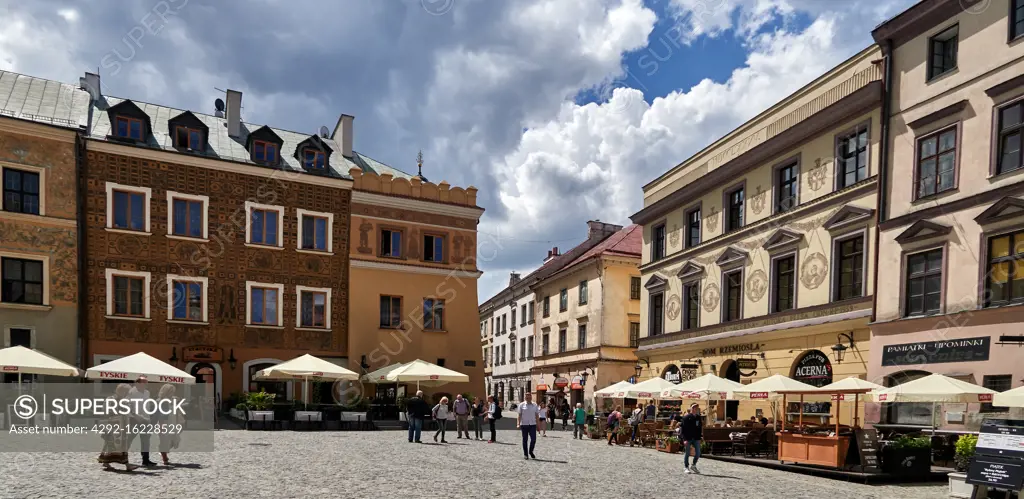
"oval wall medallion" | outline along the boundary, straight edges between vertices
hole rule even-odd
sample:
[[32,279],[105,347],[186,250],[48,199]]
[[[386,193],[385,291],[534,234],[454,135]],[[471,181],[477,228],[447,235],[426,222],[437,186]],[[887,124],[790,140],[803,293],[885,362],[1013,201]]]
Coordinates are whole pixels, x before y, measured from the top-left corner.
[[825,256],[818,251],[808,256],[801,265],[801,275],[800,279],[804,286],[809,289],[815,289],[821,285],[825,280],[828,274],[828,262]]

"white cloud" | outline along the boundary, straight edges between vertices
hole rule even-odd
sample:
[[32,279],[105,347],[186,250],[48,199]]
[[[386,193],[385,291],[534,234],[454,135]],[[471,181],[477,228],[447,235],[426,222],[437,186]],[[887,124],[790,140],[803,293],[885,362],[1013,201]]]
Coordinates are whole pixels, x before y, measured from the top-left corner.
[[61,9],[57,11],[58,15],[62,18],[69,23],[74,23],[79,19],[79,15],[77,10],[68,8],[66,9]]

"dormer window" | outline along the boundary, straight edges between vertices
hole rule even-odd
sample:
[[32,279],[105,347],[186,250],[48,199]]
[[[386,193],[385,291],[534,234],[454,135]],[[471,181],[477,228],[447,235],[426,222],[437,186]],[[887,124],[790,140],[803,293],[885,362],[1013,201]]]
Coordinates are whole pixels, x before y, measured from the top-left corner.
[[306,169],[324,170],[326,167],[326,156],[324,152],[310,149],[306,149],[303,154],[303,164]]
[[177,126],[175,130],[175,147],[194,151],[203,151],[203,131],[182,126]]
[[142,120],[123,116],[117,116],[115,120],[115,133],[117,137],[128,138],[136,140],[143,140],[143,132],[144,128]]
[[258,141],[254,141],[252,157],[254,161],[269,164],[276,164],[278,161],[278,148],[277,144],[265,141]]

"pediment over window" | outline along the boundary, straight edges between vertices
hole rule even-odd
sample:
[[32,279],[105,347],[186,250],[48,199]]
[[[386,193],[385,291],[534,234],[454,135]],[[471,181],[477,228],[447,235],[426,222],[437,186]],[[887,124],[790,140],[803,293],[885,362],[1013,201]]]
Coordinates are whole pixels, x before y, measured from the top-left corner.
[[317,135],[313,135],[298,144],[294,153],[295,159],[299,161],[302,165],[304,169],[314,171],[321,170],[328,171],[329,160],[330,156],[333,151],[321,137]]
[[766,240],[762,246],[763,249],[770,251],[793,246],[799,243],[803,240],[804,234],[787,229],[782,228],[776,231]]
[[745,263],[749,253],[734,247],[729,247],[716,259],[716,264],[723,267]]
[[980,226],[1014,218],[1024,216],[1024,200],[1013,197],[1005,197],[995,203],[976,217],[975,220]]
[[267,164],[272,166],[278,164],[280,160],[280,153],[283,140],[269,126],[263,126],[248,134],[246,141],[246,147],[253,162]]
[[[168,133],[172,140],[173,147],[181,149],[189,149],[203,151],[208,141],[208,126],[192,113],[190,111],[186,111],[168,120]],[[192,132],[198,132],[199,138],[199,148],[193,148],[189,146],[195,143],[195,139],[192,135]],[[178,132],[179,126],[182,130],[180,134]]]
[[268,126],[264,125],[250,133],[247,137],[246,142],[247,149],[256,141],[262,141],[274,143],[279,145],[283,144],[283,139],[279,136]]
[[865,224],[873,217],[875,210],[871,209],[861,208],[847,205],[840,209],[827,220],[823,225],[826,230],[833,231],[863,224]]
[[[140,107],[130,100],[124,100],[119,103],[109,108],[107,111],[111,127],[109,136],[116,139],[129,140],[135,140],[139,142],[146,142],[152,133],[151,118]],[[141,124],[141,134],[137,137],[131,137],[131,123]],[[123,133],[119,132],[119,117],[126,122],[122,125],[126,127],[122,131],[126,130],[130,133]]]
[[691,261],[688,261],[682,266],[677,274],[677,276],[681,281],[686,282],[701,278],[704,274],[704,267],[696,264]]
[[667,284],[667,280],[658,275],[654,275],[649,279],[645,285],[645,288],[651,291],[659,290],[664,288]]
[[952,227],[925,220],[919,220],[913,224],[895,238],[896,243],[904,244],[936,238],[943,237],[951,232]]

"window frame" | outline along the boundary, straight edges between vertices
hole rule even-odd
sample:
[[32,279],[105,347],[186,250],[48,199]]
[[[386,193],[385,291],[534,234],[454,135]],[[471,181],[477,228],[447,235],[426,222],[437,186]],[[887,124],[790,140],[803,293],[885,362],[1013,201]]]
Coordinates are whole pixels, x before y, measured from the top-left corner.
[[[901,293],[900,297],[901,317],[906,318],[917,318],[943,314],[945,309],[945,287],[947,248],[947,244],[921,247],[910,251],[904,251],[901,257]],[[934,311],[925,311],[919,314],[913,314],[909,313],[910,285],[911,279],[926,279],[936,273],[925,271],[922,275],[912,277],[910,271],[910,259],[916,256],[924,255],[936,251],[940,251],[940,258],[938,274],[940,284],[939,305],[938,309]]]
[[[801,179],[801,154],[796,155],[776,164],[772,169],[772,215],[788,212],[795,209],[800,206],[800,197],[801,191],[800,187]],[[782,193],[782,184],[781,175],[782,171],[791,168],[793,171],[793,177],[790,182],[793,187],[792,199],[795,201],[788,208],[782,209],[782,203],[780,197]]]
[[577,344],[578,350],[583,350],[587,348],[587,323],[582,323],[577,325]]
[[[150,272],[129,271],[110,268],[105,269],[106,319],[137,320],[151,320],[151,281],[152,277]],[[115,314],[115,278],[120,277],[135,279],[142,279],[143,283],[142,289],[143,293],[143,313],[141,316],[131,315]]]
[[[303,330],[329,330],[332,326],[332,288],[327,288],[313,287],[296,285],[296,329]],[[324,326],[310,325],[303,325],[303,303],[302,298],[305,293],[317,295],[324,295],[325,299],[324,322]]]
[[[834,179],[833,183],[834,191],[838,191],[859,184],[872,176],[871,164],[872,154],[872,120],[868,119],[842,131],[834,136],[834,146],[833,175]],[[843,173],[840,175],[840,163],[839,159],[845,157],[840,154],[840,144],[851,137],[859,136],[863,128],[866,137],[864,169],[865,173],[863,178],[856,178],[852,184],[845,184],[845,161],[843,167]]]
[[550,354],[550,330],[542,332],[542,351],[541,356],[545,356]]
[[544,297],[542,309],[542,318],[546,318],[550,317],[550,295]]
[[[927,77],[926,82],[931,82],[945,75],[955,72],[958,68],[959,36],[959,24],[955,23],[937,31],[928,37],[927,50],[927,67],[926,65]],[[935,51],[937,42],[944,45],[953,40],[952,66],[944,69],[940,72],[936,72],[936,68],[934,64]],[[953,30],[957,30],[953,37],[945,40],[937,40],[938,37],[946,34]]]
[[[284,249],[284,241],[285,207],[277,205],[268,205],[247,201],[245,202],[246,214],[246,233],[245,246],[250,247],[276,249]],[[277,239],[276,244],[258,243],[253,242],[253,214],[254,210],[277,212],[278,218],[276,235]]]
[[[697,204],[684,211],[683,224],[683,249],[689,249],[698,246],[703,242],[703,233],[702,202],[698,202]],[[696,231],[697,241],[695,244],[691,244],[691,229],[693,229],[690,218],[693,213],[697,215]]]
[[7,280],[3,274],[4,270],[3,261],[9,259],[25,262],[39,262],[41,265],[41,287],[42,299],[41,303],[35,303],[13,302],[3,301],[2,293],[0,293],[0,305],[19,308],[24,307],[50,307],[50,268],[50,257],[47,255],[40,255],[16,252],[0,251],[0,286]]
[[[739,230],[747,225],[746,209],[747,207],[746,188],[746,179],[745,179],[723,190],[722,196],[723,216],[722,226],[723,230],[721,235],[728,234]],[[738,226],[733,226],[732,216],[734,212],[733,197],[737,192],[742,192],[742,197],[741,206],[739,206],[739,215]]]
[[[107,182],[105,187],[106,191],[106,219],[105,229],[108,231],[123,232],[141,235],[151,235],[151,201],[152,189],[148,187],[140,187],[114,183],[115,182]],[[140,194],[144,196],[143,205],[144,210],[143,219],[143,230],[127,228],[115,227],[114,222],[115,206],[114,208],[115,193],[122,192],[130,194]]]
[[[652,227],[651,236],[651,262],[659,261],[667,257],[667,227],[666,222],[662,221]],[[660,237],[657,235],[660,230]]]
[[[403,322],[403,310],[404,300],[402,296],[392,295],[385,295],[379,295],[378,308],[379,309],[381,301],[386,298],[388,299],[389,313],[393,319],[394,317],[394,312],[393,310],[396,299],[398,303],[398,319],[397,324],[379,324],[377,329],[401,329]],[[380,315],[380,309],[377,314]]]
[[578,285],[578,305],[586,305],[589,300],[589,284],[588,280],[581,280]]
[[[0,162],[0,190],[2,190],[2,198],[0,198],[0,210],[9,213],[14,213],[28,215],[46,216],[45,204],[46,196],[46,169],[33,166]],[[8,209],[6,200],[8,190],[6,186],[6,172],[9,170],[15,171],[22,175],[26,174],[35,174],[38,178],[38,192],[34,195],[37,197],[38,213],[30,213],[23,211],[16,211]],[[22,189],[19,192],[22,197],[26,195]]]
[[[696,329],[700,327],[701,293],[701,288],[699,279],[684,283],[681,287],[682,309],[681,314],[682,318],[681,329],[685,331]],[[696,304],[697,317],[691,317],[690,304],[690,294],[691,290],[697,290]],[[690,325],[691,319],[696,321],[695,325]]]
[[535,336],[531,335],[527,337],[527,360],[533,359],[534,355],[534,337]]
[[[744,316],[744,301],[745,267],[741,266],[728,269],[723,269],[721,273],[721,303],[720,322],[723,324],[742,320]],[[737,317],[730,319],[729,312],[730,302],[728,296],[729,290],[728,277],[735,274],[739,274],[738,289],[738,298]]]
[[[649,294],[648,303],[648,332],[647,337],[653,337],[665,334],[665,306],[664,291],[659,291]],[[656,314],[655,307],[655,303],[661,303],[658,307],[660,312]],[[654,327],[655,323],[653,317],[657,317],[658,330]]]
[[[200,276],[190,276],[171,274],[166,275],[167,299],[167,321],[173,323],[204,324],[208,324],[209,320],[209,291],[208,278]],[[201,295],[202,299],[201,306],[201,320],[196,320],[185,318],[174,318],[174,307],[175,302],[174,287],[176,282],[189,283],[199,283],[202,287]]]
[[[172,191],[167,191],[167,236],[177,239],[199,240],[208,241],[209,221],[209,196],[188,194]],[[197,202],[201,203],[201,234],[199,237],[188,235],[174,234],[174,214],[175,216],[174,204],[177,199],[188,203]]]
[[[175,148],[181,150],[186,150],[190,151],[201,152],[205,150],[205,145],[203,142],[203,132],[201,129],[193,128],[183,125],[176,125],[173,139]],[[184,147],[179,140],[179,135],[183,129],[184,130],[187,143]],[[198,134],[198,143],[194,146],[192,143],[193,133]]]
[[[1016,299],[1012,298],[995,303],[991,299],[990,287],[991,279],[992,253],[992,240],[998,238],[1006,236],[1010,236],[1010,255],[1003,257],[999,257],[999,263],[1003,262],[1024,261],[1024,257],[1016,259],[1012,258],[1013,252],[1015,235],[1020,234],[1022,242],[1024,242],[1024,226],[1017,225],[994,231],[982,233],[983,249],[985,260],[979,271],[983,283],[980,287],[979,298],[979,308],[995,308],[1015,305],[1024,302],[1024,296]],[[1007,280],[1007,286],[1012,286],[1013,280]]]
[[[912,185],[912,201],[930,199],[958,189],[962,130],[961,121],[943,126],[916,138],[914,144],[914,173]],[[954,158],[953,171],[953,184],[948,188],[939,191],[939,158],[943,153],[939,152],[940,136],[954,129],[954,141],[953,154]],[[936,138],[936,154],[927,158],[934,158],[936,162],[935,191],[925,195],[920,195],[921,175],[921,148],[924,142],[932,138]]]
[[[308,170],[323,171],[327,171],[327,157],[324,151],[322,151],[308,147],[303,149],[301,156],[302,156],[302,164],[303,168]],[[313,157],[312,163],[310,163],[309,156],[311,153]],[[322,160],[322,166],[318,166],[318,160]]]
[[[847,300],[860,299],[867,296],[868,278],[868,266],[867,255],[869,252],[869,245],[868,232],[864,229],[860,229],[837,236],[832,239],[832,250],[830,286],[830,303],[838,302]],[[861,255],[861,285],[860,296],[840,299],[839,295],[841,274],[838,270],[841,263],[840,258],[840,247],[842,243],[860,237],[863,241]]]
[[33,349],[33,350],[37,348],[37,343],[36,326],[17,325],[9,324],[4,326],[3,331],[3,344],[2,348],[6,348],[11,347],[13,342],[12,337],[12,330],[24,330],[29,331],[30,337],[30,344],[29,348]]
[[[296,247],[297,251],[319,254],[326,254],[333,255],[333,231],[334,213],[321,212],[297,208],[296,213],[298,223]],[[304,217],[310,217],[316,219],[326,219],[326,248],[322,250],[320,249],[303,248],[303,242],[305,234],[304,221]],[[315,244],[315,232],[314,234],[314,246]]]
[[[992,375],[983,375],[981,386],[987,388],[1000,392],[1013,388],[1013,374],[994,374]],[[999,413],[1008,411],[1010,407],[1004,406],[995,406],[990,402],[986,403],[982,403],[978,413]],[[993,386],[997,380],[1000,381],[1009,381],[1009,384],[1002,386]]]
[[[434,297],[427,297],[423,299],[423,331],[429,331],[442,332],[446,331],[445,326],[445,316],[446,300]],[[433,316],[433,320],[428,322],[427,314],[428,312],[428,302],[431,302],[430,312]],[[440,324],[435,323],[437,322],[438,309],[440,317]]]
[[642,291],[642,277],[638,276],[630,276],[630,300],[640,300]]
[[639,347],[640,331],[640,322],[630,321],[629,324],[629,347],[634,349]]
[[[145,141],[147,137],[146,136],[145,123],[143,119],[120,114],[115,116],[115,119],[111,131],[111,135],[118,138],[140,141]],[[131,136],[131,127],[132,123],[137,123],[139,127],[140,137],[136,138]],[[121,135],[118,133],[119,125],[123,120],[127,125],[127,135]]]
[[[446,235],[435,232],[424,231],[422,235],[423,237],[423,252],[421,261],[428,263],[432,263],[443,264],[448,263],[447,239]],[[441,239],[441,256],[438,260],[436,256],[432,259],[427,259],[427,238],[431,238],[431,246],[432,253],[435,248],[437,239]]]
[[1024,15],[1019,18],[1017,16],[1017,12],[1024,13],[1024,0],[1010,0],[1008,3],[1009,7],[1008,24],[1008,43],[1012,43],[1018,39],[1024,37],[1024,29],[1015,34],[1015,29],[1017,24],[1024,22]]
[[[285,284],[256,282],[252,281],[246,281],[246,312],[245,323],[246,327],[276,328],[277,329],[284,328],[284,312],[283,308]],[[252,316],[253,304],[252,293],[254,289],[271,290],[276,291],[276,308],[277,314],[276,323],[267,323],[269,322],[255,323],[252,322]],[[266,314],[266,302],[264,299],[264,317]]]
[[568,288],[562,288],[559,293],[559,312],[562,313],[566,312],[568,309]]
[[558,345],[558,353],[564,353],[568,351],[567,337],[567,327],[560,327],[558,331],[558,339],[557,337]]
[[[799,308],[798,303],[799,283],[799,252],[796,248],[792,250],[771,255],[770,263],[769,309],[769,313],[790,312]],[[793,276],[791,294],[790,298],[792,305],[789,309],[780,309],[778,303],[778,285],[779,279],[778,262],[792,257],[793,263],[792,272]]]
[[[266,165],[276,165],[280,163],[281,159],[281,154],[280,147],[277,143],[264,140],[253,140],[252,147],[250,153],[252,161],[255,163]],[[263,147],[264,155],[264,159],[257,159],[256,148],[262,145]],[[273,147],[274,153],[274,160],[266,160],[268,147]]]
[[[1024,94],[1008,99],[993,106],[991,146],[990,177],[1010,174],[1024,170]],[[1011,135],[1015,133],[1018,135],[1020,144],[1019,155],[1021,166],[1010,169],[1002,169],[1003,143],[1004,135]],[[1019,107],[1021,116],[1020,123],[1008,132],[1002,132],[1001,127],[1001,115],[1003,111],[1014,106]]]
[[[390,259],[405,259],[405,241],[406,232],[404,228],[393,226],[379,226],[377,232],[378,249],[377,254],[379,258]],[[386,230],[389,233],[399,233],[399,246],[397,255],[389,254],[384,254],[384,234]],[[393,236],[389,236],[390,241],[389,244],[393,244]]]

